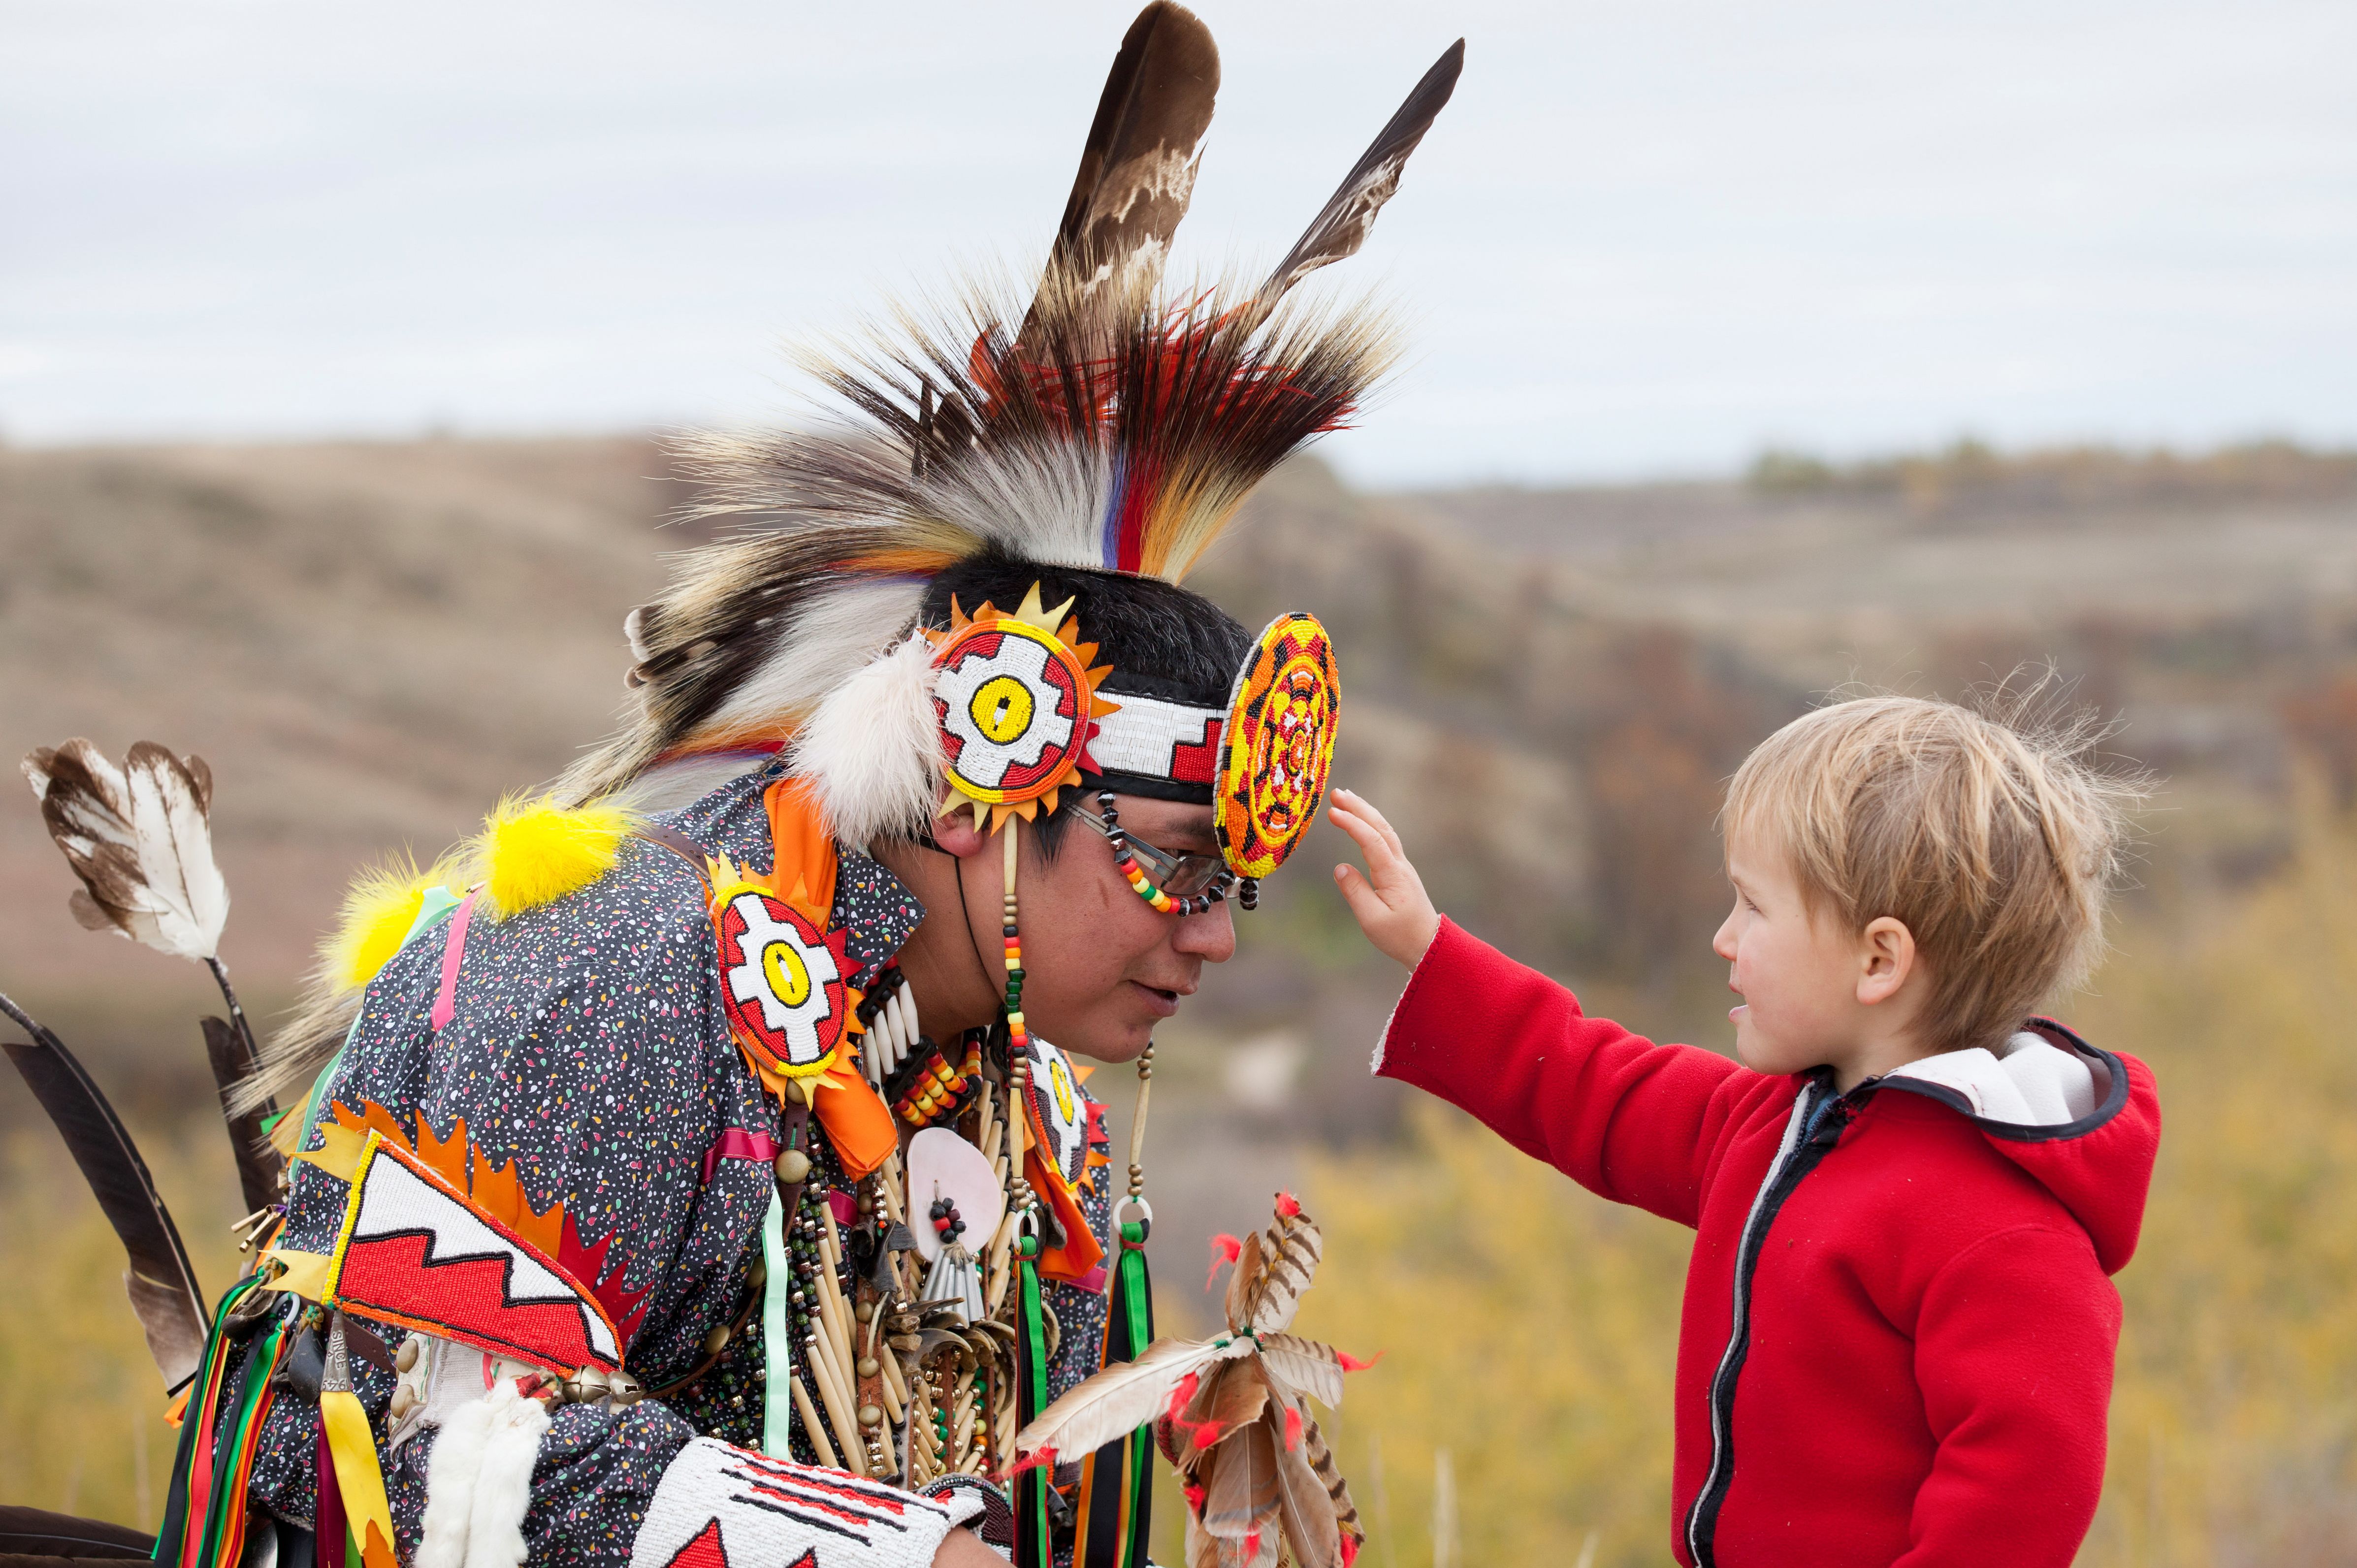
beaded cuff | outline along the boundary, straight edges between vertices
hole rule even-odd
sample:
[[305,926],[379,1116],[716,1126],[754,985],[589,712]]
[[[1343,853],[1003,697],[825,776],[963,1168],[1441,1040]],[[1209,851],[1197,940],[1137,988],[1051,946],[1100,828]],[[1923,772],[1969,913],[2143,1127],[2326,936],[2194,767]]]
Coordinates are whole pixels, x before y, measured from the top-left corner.
[[929,1568],[947,1531],[983,1515],[986,1501],[971,1492],[950,1492],[938,1500],[855,1477],[847,1473],[778,1460],[701,1437],[684,1447],[664,1471],[633,1544],[629,1568]]

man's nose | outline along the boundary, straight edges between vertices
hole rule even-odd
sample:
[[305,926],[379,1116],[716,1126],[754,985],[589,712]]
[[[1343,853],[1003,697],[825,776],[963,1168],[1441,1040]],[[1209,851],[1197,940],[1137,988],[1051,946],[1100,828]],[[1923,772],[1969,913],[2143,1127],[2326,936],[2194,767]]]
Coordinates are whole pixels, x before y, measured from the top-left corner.
[[1236,942],[1232,912],[1229,904],[1223,901],[1205,910],[1179,918],[1176,922],[1172,940],[1176,950],[1214,963],[1224,962],[1233,955]]

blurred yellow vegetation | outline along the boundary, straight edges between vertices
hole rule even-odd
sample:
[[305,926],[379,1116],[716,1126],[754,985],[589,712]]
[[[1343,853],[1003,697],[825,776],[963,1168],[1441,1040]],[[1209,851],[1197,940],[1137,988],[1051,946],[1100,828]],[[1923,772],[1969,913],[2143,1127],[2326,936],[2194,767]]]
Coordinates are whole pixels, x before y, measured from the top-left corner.
[[[2066,1014],[2092,1040],[2150,1062],[2161,1089],[2166,1128],[2139,1255],[2117,1281],[2126,1304],[2106,1490],[2080,1563],[2127,1568],[2357,1561],[2357,1032],[2350,1026],[2357,960],[2357,830],[2309,812],[2284,876],[2222,907],[2141,918],[2117,934],[2118,954]],[[1452,1112],[1432,1107],[1416,1119],[1409,1148],[1324,1158],[1303,1196],[1325,1230],[1328,1261],[1303,1312],[1303,1331],[1383,1363],[1351,1380],[1338,1427],[1340,1456],[1370,1529],[1369,1568],[1579,1563],[1593,1532],[1592,1568],[1666,1561],[1673,1357],[1688,1232],[1594,1198]],[[1446,1449],[1453,1470],[1458,1541],[1435,1552],[1436,1455]]]
[[[122,1285],[124,1251],[54,1133],[44,1126],[21,1128],[0,1141],[0,1500],[154,1528],[160,1514],[178,1434],[161,1420],[167,1399]],[[203,1287],[217,1294],[235,1280],[238,1264],[225,1228],[235,1214],[236,1184],[220,1124],[192,1121],[179,1140],[143,1132],[140,1145],[167,1197]]]

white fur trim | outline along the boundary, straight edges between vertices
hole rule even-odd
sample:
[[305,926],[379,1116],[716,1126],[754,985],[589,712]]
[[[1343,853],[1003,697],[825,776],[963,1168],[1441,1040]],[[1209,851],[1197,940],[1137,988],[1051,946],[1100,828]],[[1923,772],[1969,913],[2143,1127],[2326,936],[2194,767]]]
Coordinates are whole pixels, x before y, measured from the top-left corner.
[[806,606],[766,660],[731,692],[726,701],[691,735],[721,735],[752,726],[791,727],[890,645],[914,619],[923,594],[923,583],[896,579],[849,584]]
[[473,1508],[473,1493],[490,1434],[490,1414],[485,1401],[479,1399],[462,1407],[442,1424],[428,1458],[427,1499],[414,1568],[466,1568],[468,1540]]
[[789,748],[792,773],[809,779],[833,834],[840,842],[864,848],[882,838],[909,837],[924,831],[933,815],[942,766],[939,724],[933,702],[932,647],[921,635],[912,633],[889,652],[850,675],[820,703]]
[[552,1424],[549,1413],[538,1401],[520,1396],[513,1381],[502,1380],[483,1402],[490,1411],[490,1432],[473,1493],[466,1568],[521,1568],[529,1555],[522,1527],[532,1498],[532,1479],[542,1437]]
[[662,1476],[632,1546],[629,1568],[668,1568],[708,1530],[717,1530],[725,1562],[751,1568],[786,1568],[814,1550],[819,1563],[857,1563],[862,1568],[929,1568],[947,1531],[973,1519],[985,1506],[981,1498],[962,1495],[941,1502],[839,1471],[802,1466],[730,1446],[710,1438],[697,1438],[680,1451]]
[[442,1425],[428,1461],[427,1501],[414,1568],[520,1568],[528,1555],[522,1527],[531,1502],[531,1483],[542,1437],[552,1423],[541,1402],[520,1395],[513,1379],[501,1378],[488,1393],[457,1409]]

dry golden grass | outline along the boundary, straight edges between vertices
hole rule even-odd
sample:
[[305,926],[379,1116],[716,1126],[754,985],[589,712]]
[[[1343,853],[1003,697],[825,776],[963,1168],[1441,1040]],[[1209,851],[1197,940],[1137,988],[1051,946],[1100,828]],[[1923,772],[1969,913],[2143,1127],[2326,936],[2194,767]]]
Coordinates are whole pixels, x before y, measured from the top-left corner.
[[[0,1500],[154,1528],[161,1512],[178,1434],[163,1423],[164,1388],[124,1293],[124,1251],[55,1135],[45,1128],[27,1126],[0,1139]],[[173,1210],[199,1279],[210,1292],[224,1290],[236,1276],[235,1254],[227,1236],[237,1191],[219,1125],[190,1122],[177,1139],[145,1131],[142,1146]]]

